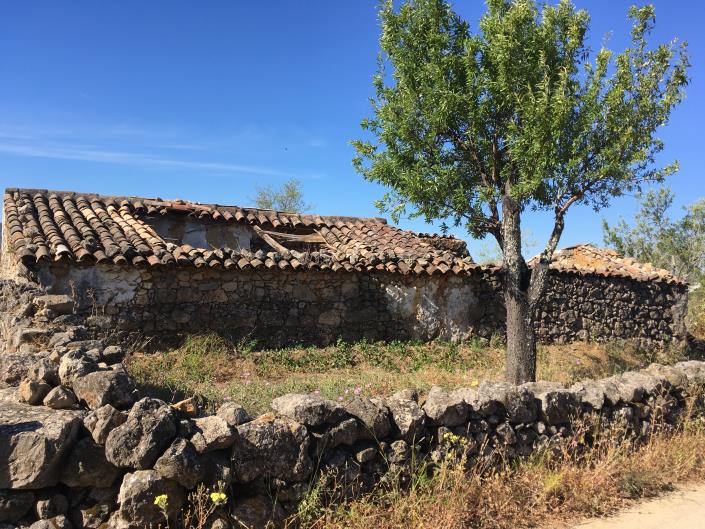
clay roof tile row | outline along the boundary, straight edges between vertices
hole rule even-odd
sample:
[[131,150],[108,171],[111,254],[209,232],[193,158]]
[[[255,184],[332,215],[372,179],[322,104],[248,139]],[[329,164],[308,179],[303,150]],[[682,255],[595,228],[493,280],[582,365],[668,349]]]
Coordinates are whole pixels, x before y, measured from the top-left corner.
[[[125,197],[113,197],[69,192],[23,189],[7,189],[4,196],[5,214],[10,245],[17,259],[27,264],[44,261],[74,261],[84,263],[109,263],[138,266],[188,266],[233,269],[274,268],[300,270],[309,269],[359,271],[382,270],[401,274],[470,273],[481,269],[471,259],[448,250],[440,250],[420,236],[388,225],[383,218],[327,217],[230,206],[196,204],[183,201]],[[314,228],[327,243],[318,250],[306,253],[291,251],[284,255],[274,251],[268,253],[226,248],[206,249],[165,241],[146,220],[145,216],[185,214],[208,222],[247,224],[265,229],[285,229]]]
[[[246,270],[258,268],[304,270],[386,271],[392,273],[428,275],[445,274],[497,273],[498,266],[474,264],[464,242],[452,237],[414,233],[388,225],[384,219],[301,214],[243,207],[135,197],[116,197],[45,190],[7,189],[4,196],[5,228],[10,247],[18,260],[26,264],[44,261],[74,261],[87,264],[98,263],[139,266],[189,266]],[[164,240],[145,219],[155,215],[178,217],[188,215],[206,222],[244,224],[268,230],[314,229],[326,242],[318,250],[307,252],[290,251],[283,253],[224,248],[204,249]],[[589,245],[579,245],[556,252],[551,268],[561,272],[683,283],[668,272]]]

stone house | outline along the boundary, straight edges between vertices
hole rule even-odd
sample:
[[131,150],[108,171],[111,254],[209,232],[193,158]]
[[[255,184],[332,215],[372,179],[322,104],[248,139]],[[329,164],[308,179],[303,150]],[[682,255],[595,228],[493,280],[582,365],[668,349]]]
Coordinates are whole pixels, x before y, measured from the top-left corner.
[[[35,282],[51,293],[70,294],[78,301],[78,311],[106,316],[117,329],[159,336],[214,330],[235,337],[249,337],[264,344],[329,343],[334,340],[459,339],[502,332],[504,316],[501,269],[474,263],[463,241],[449,237],[413,233],[389,225],[384,219],[310,215],[191,202],[28,189],[7,189],[4,195],[2,250],[0,254],[0,279]],[[559,251],[551,268],[550,286],[536,322],[537,333],[543,341],[642,339],[661,343],[685,338],[686,283],[667,272],[586,244]]]

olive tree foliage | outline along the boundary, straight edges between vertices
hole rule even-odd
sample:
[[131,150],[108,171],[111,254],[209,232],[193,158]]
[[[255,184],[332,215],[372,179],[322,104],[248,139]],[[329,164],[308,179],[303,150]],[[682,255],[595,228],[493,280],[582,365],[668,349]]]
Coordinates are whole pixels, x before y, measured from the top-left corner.
[[303,213],[312,209],[313,206],[305,202],[300,180],[294,179],[290,179],[283,184],[280,188],[275,188],[271,186],[258,186],[256,190],[256,194],[253,200],[257,208],[296,213]]
[[[678,168],[675,163],[658,168],[654,158],[664,147],[656,134],[683,95],[689,65],[685,45],[674,41],[651,48],[646,42],[655,22],[654,7],[631,8],[631,46],[617,54],[604,47],[594,53],[585,45],[590,17],[566,0],[540,6],[533,0],[489,0],[476,32],[443,0],[405,0],[396,8],[390,0],[380,4],[381,27],[379,69],[373,81],[372,116],[361,123],[367,138],[352,142],[357,153],[352,163],[363,176],[390,188],[377,205],[396,220],[405,215],[464,226],[473,237],[493,236],[502,251],[507,315],[508,378],[519,382],[535,377],[535,344],[532,328],[532,315],[545,290],[547,270],[563,230],[566,213],[572,206],[582,204],[598,210],[609,205],[611,198],[638,189],[642,183],[660,181]],[[530,277],[521,250],[521,215],[537,209],[553,213],[553,227]]]
[[603,236],[605,244],[622,254],[670,270],[673,274],[686,279],[693,285],[699,285],[705,277],[705,199],[701,199],[685,207],[683,216],[673,219],[670,213],[673,205],[674,195],[670,188],[651,189],[639,196],[640,208],[636,213],[632,224],[628,223],[622,218],[613,226],[603,219]]

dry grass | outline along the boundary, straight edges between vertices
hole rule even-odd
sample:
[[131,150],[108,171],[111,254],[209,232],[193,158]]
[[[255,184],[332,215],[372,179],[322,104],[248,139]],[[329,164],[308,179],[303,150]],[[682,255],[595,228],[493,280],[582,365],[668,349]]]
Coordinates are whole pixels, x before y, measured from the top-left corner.
[[687,322],[688,328],[691,334],[697,339],[701,341],[705,341],[705,282],[695,290],[691,292],[689,296]]
[[[608,514],[639,498],[652,496],[669,489],[677,482],[705,479],[705,422],[701,416],[689,420],[674,431],[660,431],[639,443],[630,438],[622,425],[599,431],[591,449],[575,450],[582,434],[592,429],[586,422],[583,430],[559,446],[541,451],[530,458],[517,463],[502,462],[497,466],[486,461],[476,465],[469,471],[449,459],[442,463],[432,478],[424,468],[417,471],[410,490],[379,490],[360,500],[328,508],[310,509],[291,522],[291,526],[309,529],[387,529],[407,527],[452,529],[456,528],[499,529],[541,527],[558,527],[583,517]],[[309,499],[307,505],[317,504]]]
[[[228,398],[241,404],[253,413],[264,412],[273,398],[289,392],[318,392],[327,398],[344,400],[357,393],[369,396],[388,395],[399,389],[412,387],[423,391],[434,385],[453,387],[477,385],[481,380],[494,380],[503,378],[506,351],[498,338],[487,342],[474,341],[458,344],[441,342],[423,343],[340,343],[324,348],[257,349],[250,344],[230,342],[214,334],[189,337],[182,346],[174,350],[148,354],[134,353],[127,361],[129,369],[147,393],[172,401],[186,396],[201,395],[214,404]],[[579,343],[540,347],[538,353],[538,375],[540,379],[558,381],[569,384],[580,379],[606,376],[656,361],[670,362],[682,358],[677,351],[644,351],[624,343],[601,344]]]

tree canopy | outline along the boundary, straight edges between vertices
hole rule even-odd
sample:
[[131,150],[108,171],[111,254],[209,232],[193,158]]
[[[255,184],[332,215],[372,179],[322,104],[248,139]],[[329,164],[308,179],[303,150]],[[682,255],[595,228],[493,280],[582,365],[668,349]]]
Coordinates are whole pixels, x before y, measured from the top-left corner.
[[705,277],[705,199],[701,199],[685,207],[683,216],[674,220],[670,214],[674,199],[674,193],[668,188],[661,188],[639,195],[640,207],[631,226],[623,217],[613,226],[603,219],[603,235],[605,244],[613,248],[622,254],[669,270],[673,273],[688,280],[692,284],[701,283]]
[[360,140],[353,142],[358,154],[353,163],[365,177],[392,188],[377,205],[397,219],[404,213],[431,219],[450,219],[478,237],[489,233],[501,240],[499,197],[508,190],[525,207],[563,211],[577,202],[598,208],[608,205],[610,197],[634,190],[643,181],[658,181],[676,169],[676,163],[656,169],[654,157],[664,146],[655,133],[666,122],[674,105],[682,99],[688,64],[685,47],[673,41],[650,49],[645,41],[655,22],[653,6],[629,9],[633,22],[631,46],[617,55],[603,46],[591,61],[585,41],[590,16],[566,0],[540,8],[533,0],[489,0],[477,34],[443,0],[417,0],[403,3],[397,12],[389,0],[380,9],[382,28],[379,70],[374,80],[373,116],[361,122],[363,129],[372,133],[378,141]]
[[264,209],[296,213],[302,213],[311,210],[313,206],[305,202],[301,182],[296,179],[290,179],[283,184],[280,188],[275,188],[271,186],[258,186],[254,200],[256,207]]

